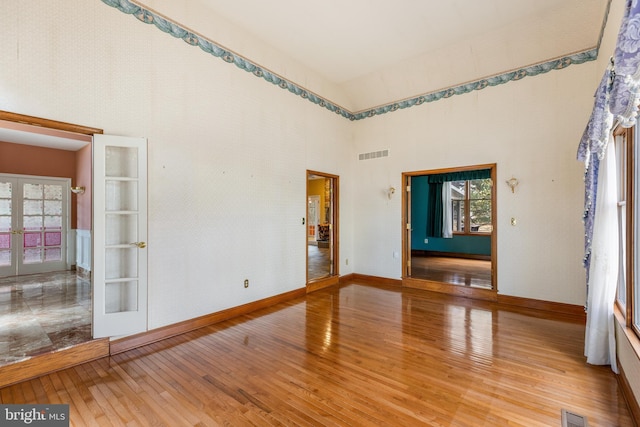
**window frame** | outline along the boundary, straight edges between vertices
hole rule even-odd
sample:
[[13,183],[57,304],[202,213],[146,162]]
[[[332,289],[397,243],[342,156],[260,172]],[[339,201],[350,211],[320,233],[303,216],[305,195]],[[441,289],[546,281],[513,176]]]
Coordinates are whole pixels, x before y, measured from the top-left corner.
[[491,183],[491,193],[487,199],[470,199],[470,182],[475,180],[465,180],[464,193],[464,199],[452,199],[452,210],[453,208],[453,204],[457,201],[462,201],[464,208],[464,219],[468,219],[471,218],[471,201],[484,200],[488,200],[491,208],[491,219],[490,223],[492,227],[491,231],[472,231],[470,225],[464,224],[462,231],[453,231],[453,235],[469,235],[490,236],[493,232],[493,218],[495,214],[494,211],[494,180],[491,178],[484,178]]
[[636,263],[636,257],[640,255],[635,246],[635,236],[638,231],[636,217],[640,215],[640,212],[636,212],[636,204],[640,210],[640,200],[637,200],[635,189],[640,181],[640,177],[636,176],[636,171],[640,174],[640,167],[637,163],[635,152],[640,149],[638,140],[637,121],[634,126],[627,128],[619,126],[615,128],[613,133],[614,137],[622,136],[625,142],[623,159],[626,170],[621,170],[621,164],[616,161],[617,172],[620,179],[626,186],[625,199],[618,202],[619,206],[624,205],[626,217],[625,222],[624,236],[620,236],[626,247],[624,257],[625,267],[624,271],[626,296],[624,305],[618,297],[618,289],[616,290],[615,305],[623,316],[626,327],[634,332],[636,336],[640,339],[640,321],[637,326],[633,320],[639,307],[635,307],[636,295],[640,290],[640,283],[636,284],[636,269],[640,266],[640,262]]

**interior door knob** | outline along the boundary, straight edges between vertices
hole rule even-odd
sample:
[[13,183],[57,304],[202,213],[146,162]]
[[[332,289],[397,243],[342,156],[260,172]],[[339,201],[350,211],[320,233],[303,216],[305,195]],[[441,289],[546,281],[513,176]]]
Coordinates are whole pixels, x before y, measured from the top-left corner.
[[142,249],[142,248],[146,248],[146,242],[134,242],[129,244],[132,245]]

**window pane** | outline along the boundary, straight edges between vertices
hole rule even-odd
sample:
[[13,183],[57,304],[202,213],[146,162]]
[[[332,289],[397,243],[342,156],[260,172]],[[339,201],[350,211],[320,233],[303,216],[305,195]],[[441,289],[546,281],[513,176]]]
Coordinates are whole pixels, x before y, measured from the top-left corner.
[[464,205],[465,205],[464,200],[452,200],[453,208],[452,207],[453,230],[455,232],[464,232],[464,210],[465,212]]
[[491,179],[469,180],[470,206],[470,232],[481,232],[488,233],[492,232],[492,210],[491,201],[492,183]]
[[9,250],[0,250],[0,266],[10,266],[11,264],[11,251]]
[[42,201],[36,200],[24,200],[24,204],[23,213],[25,215],[41,215],[43,210],[43,208]]
[[1,234],[0,235],[0,249],[10,249],[11,247],[11,236],[12,235],[3,233]]
[[43,217],[41,216],[25,216],[23,219],[23,226],[25,230],[41,230],[43,225]]
[[23,254],[23,263],[27,264],[34,263],[41,263],[42,261],[42,250],[39,248],[34,249],[30,248],[31,249],[24,249]]
[[39,184],[24,184],[23,191],[23,195],[24,199],[43,199],[43,186]]
[[626,256],[626,237],[627,233],[626,208],[627,174],[626,176],[627,166],[627,158],[626,154],[627,140],[627,132],[615,138],[616,168],[618,172],[616,181],[618,206],[619,262],[619,269],[617,291],[617,300],[619,305],[624,308],[626,307],[627,295],[627,286],[626,279],[627,275]]
[[[633,143],[633,155],[628,157],[635,157],[633,173],[634,186],[632,212],[633,218],[635,223],[634,230],[627,229],[627,233],[630,233],[637,243],[640,236],[640,202],[640,162],[638,161],[640,153],[640,132],[636,122],[635,131],[635,140]],[[636,331],[640,330],[640,251],[635,243],[634,248],[628,248],[634,250],[633,259],[634,278],[631,288],[626,288],[634,293],[631,295],[626,295],[627,299],[633,298],[633,312],[631,313],[632,323],[635,327]],[[632,161],[632,159],[627,160]]]
[[49,200],[44,202],[44,213],[47,215],[61,215],[62,213],[62,202],[60,201],[49,201]]
[[452,181],[451,184],[451,195],[452,200],[464,200],[465,198],[465,191],[466,181]]
[[61,233],[59,232],[45,232],[45,246],[60,246],[61,244]]
[[453,222],[453,232],[464,232],[465,197],[466,187],[466,181],[451,181],[452,214]]
[[44,254],[45,252],[45,262],[57,261],[61,261],[62,259],[62,255],[61,248],[57,247],[59,248],[46,248]]
[[11,199],[0,199],[0,214],[3,215],[11,215]]
[[470,200],[471,232],[484,232],[488,233],[492,231],[491,210],[491,200]]
[[138,159],[137,161],[138,152],[137,148],[107,146],[106,149],[106,177],[122,177],[137,178],[138,174]]
[[483,179],[473,180],[469,181],[470,192],[469,199],[491,199],[491,195],[492,183],[491,179]]
[[45,199],[50,200],[62,200],[62,185],[44,185],[44,195]]
[[24,233],[23,238],[23,243],[25,248],[33,248],[37,247],[42,246],[42,237],[41,233],[37,232],[39,233]]
[[0,198],[11,198],[12,190],[11,183],[7,182],[0,182]]
[[11,216],[1,216],[0,214],[0,232],[7,232],[11,230]]

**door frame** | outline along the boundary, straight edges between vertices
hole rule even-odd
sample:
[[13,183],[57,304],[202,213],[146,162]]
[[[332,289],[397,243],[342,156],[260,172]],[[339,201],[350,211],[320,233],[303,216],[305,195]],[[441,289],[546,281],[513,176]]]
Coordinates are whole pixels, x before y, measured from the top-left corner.
[[306,225],[304,228],[306,262],[306,287],[307,293],[330,286],[339,284],[339,187],[339,176],[337,175],[307,169],[305,178],[306,182],[305,201],[305,217],[308,221],[309,213],[308,215],[309,176],[319,176],[324,178],[331,179],[333,183],[330,196],[331,231],[330,236],[331,260],[333,273],[326,277],[318,279],[309,279],[308,246],[308,233]]
[[[426,170],[402,173],[402,183],[403,187],[402,198],[402,285],[408,287],[428,290],[452,295],[456,295],[485,300],[497,301],[498,290],[497,271],[498,254],[497,247],[498,227],[497,214],[498,210],[496,182],[497,176],[497,163],[485,164],[433,170]],[[415,278],[411,277],[411,205],[412,201],[411,190],[411,177],[467,170],[477,170],[479,169],[490,169],[494,188],[492,192],[492,222],[491,245],[491,271],[492,289],[481,289]]]

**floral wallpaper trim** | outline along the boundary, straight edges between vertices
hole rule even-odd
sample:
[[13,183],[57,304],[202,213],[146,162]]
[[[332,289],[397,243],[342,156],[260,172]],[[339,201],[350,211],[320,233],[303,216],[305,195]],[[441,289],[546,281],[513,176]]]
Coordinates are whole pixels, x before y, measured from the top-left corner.
[[579,64],[597,59],[598,53],[598,47],[556,59],[459,85],[446,88],[354,113],[308,90],[265,68],[253,63],[248,59],[180,26],[166,18],[132,3],[128,0],[102,0],[102,2],[123,12],[134,16],[143,23],[155,25],[158,29],[175,37],[180,38],[190,45],[199,47],[205,52],[221,59],[228,63],[233,63],[239,68],[311,102],[352,121],[359,120],[451,97],[521,79],[528,76],[534,76],[554,70],[562,69],[574,64]]

